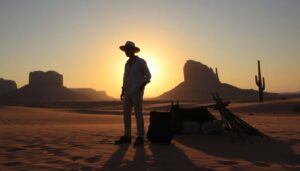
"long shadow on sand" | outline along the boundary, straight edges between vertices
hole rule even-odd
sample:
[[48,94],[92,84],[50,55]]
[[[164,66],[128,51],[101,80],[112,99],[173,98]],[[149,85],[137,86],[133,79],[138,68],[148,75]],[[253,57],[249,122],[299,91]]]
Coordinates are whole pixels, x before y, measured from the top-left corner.
[[135,153],[134,160],[130,161],[124,161],[123,158],[129,146],[120,146],[110,159],[101,170],[137,170],[141,171],[152,170],[164,170],[162,171],[169,170],[203,170],[207,171],[212,169],[201,168],[197,167],[184,153],[173,144],[169,145],[157,145],[145,144],[145,146],[140,146],[135,149]]
[[168,145],[150,145],[149,149],[152,153],[153,158],[152,159],[150,164],[149,165],[150,170],[187,170],[191,171],[195,170],[200,171],[198,170],[205,171],[211,171],[212,169],[196,166],[187,155],[183,153],[176,145],[172,144]]
[[228,137],[221,135],[206,136],[202,135],[180,135],[175,138],[176,141],[182,144],[195,149],[206,153],[209,155],[227,158],[230,159],[239,158],[250,162],[258,166],[264,166],[266,167],[270,165],[269,163],[276,163],[288,169],[293,169],[289,167],[295,165],[300,165],[300,156],[295,153],[290,146],[300,142],[285,142],[274,139],[270,140],[264,140],[258,137],[254,137],[252,144],[241,142],[231,142]]
[[93,114],[97,115],[98,114],[104,114],[108,115],[106,114],[113,115],[119,115],[123,114],[123,111],[119,110],[101,110],[85,109],[78,109],[74,110],[71,110],[69,111],[74,112],[82,114]]
[[118,149],[116,151],[111,157],[109,160],[104,166],[101,170],[105,171],[105,170],[109,171],[110,170],[121,170],[122,168],[122,160],[124,157],[129,147],[129,144],[123,144],[125,145],[120,145]]

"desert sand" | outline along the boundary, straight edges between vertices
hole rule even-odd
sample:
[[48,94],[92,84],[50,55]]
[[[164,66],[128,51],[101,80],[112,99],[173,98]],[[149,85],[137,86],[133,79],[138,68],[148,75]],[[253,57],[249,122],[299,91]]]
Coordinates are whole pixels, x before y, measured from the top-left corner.
[[[220,135],[203,135],[195,134],[175,135],[171,145],[159,145],[146,142],[144,146],[135,147],[131,144],[117,146],[112,143],[123,133],[121,110],[120,106],[87,109],[83,110],[73,109],[34,108],[18,106],[0,106],[0,170],[128,170],[224,170],[300,170],[300,113],[299,109],[300,99],[293,99],[289,100],[280,100],[268,101],[262,104],[254,102],[232,103],[229,108],[247,122],[272,138],[268,140],[253,136],[253,144],[247,143],[237,140],[231,142],[229,137],[224,134]],[[149,117],[147,113],[152,110],[168,110],[168,103],[145,105],[145,126],[147,131],[149,123]],[[133,136],[135,132],[135,120],[133,116]],[[218,115],[217,111],[213,111],[214,115]]]

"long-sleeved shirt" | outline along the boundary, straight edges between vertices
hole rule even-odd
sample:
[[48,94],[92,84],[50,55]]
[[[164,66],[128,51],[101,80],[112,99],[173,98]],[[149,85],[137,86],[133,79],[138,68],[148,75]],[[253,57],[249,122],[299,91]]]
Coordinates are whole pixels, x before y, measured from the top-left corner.
[[125,69],[123,79],[123,84],[122,88],[124,92],[125,95],[129,95],[133,93],[142,85],[146,83],[149,83],[151,78],[151,74],[145,60],[137,56],[132,59],[128,59],[125,65]]

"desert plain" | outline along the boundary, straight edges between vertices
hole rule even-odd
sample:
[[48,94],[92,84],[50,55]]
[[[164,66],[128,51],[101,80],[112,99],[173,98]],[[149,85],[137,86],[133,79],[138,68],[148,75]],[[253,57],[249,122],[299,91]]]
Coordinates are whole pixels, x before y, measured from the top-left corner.
[[[21,171],[30,170],[80,170],[84,171],[97,170],[145,170],[149,171],[156,170],[187,170],[268,170],[300,170],[300,99],[283,99],[271,100],[261,103],[252,101],[242,102],[237,101],[230,104],[229,109],[241,118],[265,134],[271,137],[271,141],[258,137],[251,137],[253,143],[246,143],[238,139],[231,140],[226,134],[209,135],[195,134],[185,134],[175,135],[170,145],[151,144],[147,140],[143,146],[134,147],[132,144],[115,145],[114,141],[123,134],[122,107],[121,103],[104,103],[100,105],[94,105],[87,107],[61,106],[57,107],[1,106],[0,111],[0,170],[17,170]],[[169,111],[170,102],[145,103],[144,109],[145,131],[149,124],[149,112],[154,110],[159,111]],[[182,106],[190,107],[204,105],[199,102],[183,102]],[[132,115],[133,139],[136,132],[135,119]],[[210,110],[215,116],[219,117],[218,111]]]

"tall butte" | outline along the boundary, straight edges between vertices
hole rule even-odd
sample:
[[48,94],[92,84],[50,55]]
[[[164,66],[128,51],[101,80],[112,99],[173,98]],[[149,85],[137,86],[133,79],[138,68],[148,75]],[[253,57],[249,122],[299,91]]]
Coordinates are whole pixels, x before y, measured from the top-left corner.
[[235,99],[254,98],[257,96],[257,92],[252,89],[242,89],[229,84],[223,83],[219,80],[218,74],[213,71],[213,69],[199,62],[192,60],[188,60],[185,64],[183,69],[184,75],[184,81],[182,82],[174,88],[164,93],[157,98],[162,99],[167,99],[190,100],[202,100],[211,99],[211,94],[217,92],[223,97],[228,98]]

